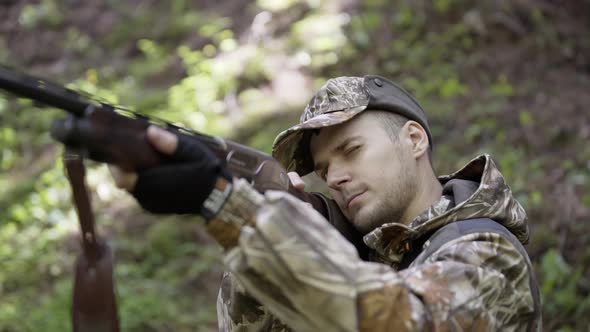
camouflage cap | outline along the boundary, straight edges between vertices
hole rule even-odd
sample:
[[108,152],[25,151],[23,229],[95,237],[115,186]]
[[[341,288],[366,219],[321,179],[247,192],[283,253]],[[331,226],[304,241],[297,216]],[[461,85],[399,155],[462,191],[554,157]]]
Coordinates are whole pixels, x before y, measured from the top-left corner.
[[330,79],[323,85],[306,106],[298,124],[280,133],[275,140],[272,153],[274,158],[286,167],[288,171],[295,171],[301,175],[305,175],[313,171],[313,161],[309,151],[310,129],[316,129],[336,125],[346,121],[366,110],[378,110],[389,111],[399,114],[417,122],[426,130],[431,148],[432,146],[432,139],[426,116],[421,107],[409,93],[394,83],[382,77],[376,76],[365,76],[363,77],[341,77]]

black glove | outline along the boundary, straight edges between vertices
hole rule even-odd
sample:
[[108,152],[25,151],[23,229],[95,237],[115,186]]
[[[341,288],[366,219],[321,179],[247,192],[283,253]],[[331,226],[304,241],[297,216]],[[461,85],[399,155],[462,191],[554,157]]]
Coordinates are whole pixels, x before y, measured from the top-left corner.
[[132,194],[143,208],[153,213],[198,214],[202,213],[203,204],[213,190],[219,177],[222,177],[231,182],[231,174],[225,169],[221,163],[205,145],[182,135],[178,135],[179,139],[177,148],[168,163],[142,171],[138,175],[138,180]]

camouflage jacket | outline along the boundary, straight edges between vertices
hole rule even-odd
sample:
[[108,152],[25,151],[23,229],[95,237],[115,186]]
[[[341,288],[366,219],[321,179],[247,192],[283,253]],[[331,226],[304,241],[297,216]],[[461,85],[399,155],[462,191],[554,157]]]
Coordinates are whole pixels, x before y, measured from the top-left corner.
[[[493,219],[507,228],[524,244],[529,239],[525,211],[512,196],[511,191],[489,156],[483,154],[452,175],[439,178],[444,187],[442,198],[407,225],[392,223],[386,224],[366,235],[363,240],[372,249],[371,261],[361,261],[355,248],[348,242],[318,213],[307,205],[285,193],[271,191],[261,195],[242,180],[234,179],[234,191],[217,217],[209,222],[208,230],[225,249],[224,262],[228,271],[224,277],[218,300],[219,329],[223,331],[462,331],[507,331],[540,330],[541,321],[530,259],[504,236],[491,232],[477,232],[451,240],[426,257],[418,256],[406,269],[396,270],[405,255],[408,241],[419,238],[455,221],[483,217]],[[467,180],[474,184],[473,189],[453,188],[453,180]]]

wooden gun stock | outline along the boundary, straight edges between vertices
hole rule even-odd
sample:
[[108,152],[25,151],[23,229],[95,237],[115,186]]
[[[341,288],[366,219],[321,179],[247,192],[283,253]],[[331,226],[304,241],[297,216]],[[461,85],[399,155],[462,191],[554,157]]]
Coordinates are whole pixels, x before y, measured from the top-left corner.
[[[345,218],[334,201],[320,194],[300,191],[293,187],[284,168],[268,154],[231,141],[205,135],[136,113],[120,109],[108,104],[91,101],[74,91],[35,77],[16,72],[0,65],[0,88],[16,95],[67,111],[70,115],[64,120],[56,121],[51,131],[53,137],[86,157],[101,162],[116,164],[128,171],[139,171],[169,162],[166,156],[155,150],[146,139],[146,128],[151,125],[157,125],[169,131],[203,143],[224,163],[226,168],[235,176],[247,179],[258,191],[275,190],[287,191],[302,200],[311,204],[352,243],[356,246],[361,257],[367,257],[367,247],[363,244],[362,237]],[[119,331],[114,290],[112,253],[106,244],[95,239],[89,244],[86,237],[88,227],[83,220],[92,220],[87,194],[83,185],[75,182],[83,181],[83,175],[74,175],[72,184],[80,218],[84,251],[77,261],[72,315],[74,331]]]
[[[146,128],[154,124],[143,118],[131,118],[103,108],[90,105],[82,117],[72,115],[64,120],[60,120],[55,122],[51,132],[52,136],[66,145],[83,152],[84,156],[97,161],[115,164],[128,171],[140,171],[168,162],[167,156],[155,150],[148,141],[146,137]],[[267,154],[243,145],[224,139],[196,133],[187,133],[177,127],[165,127],[165,129],[204,144],[214,153],[235,176],[248,179],[258,191],[275,190],[287,191],[302,200],[308,202],[327,218],[327,211],[324,200],[317,198],[313,195],[295,189],[290,182],[286,171],[280,163]]]

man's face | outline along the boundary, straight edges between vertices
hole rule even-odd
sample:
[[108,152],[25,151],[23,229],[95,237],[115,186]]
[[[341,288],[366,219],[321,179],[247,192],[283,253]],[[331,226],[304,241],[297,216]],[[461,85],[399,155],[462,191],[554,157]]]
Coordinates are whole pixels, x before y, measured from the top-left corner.
[[370,111],[363,113],[349,121],[342,124],[321,129],[318,135],[312,135],[310,146],[316,173],[327,183],[330,193],[345,215],[359,231],[365,234],[387,222],[399,222],[410,203],[415,198],[419,180],[416,173],[416,161],[411,152],[411,142],[404,137],[405,125],[400,131],[399,139],[394,142],[379,122],[380,118],[372,115]]

